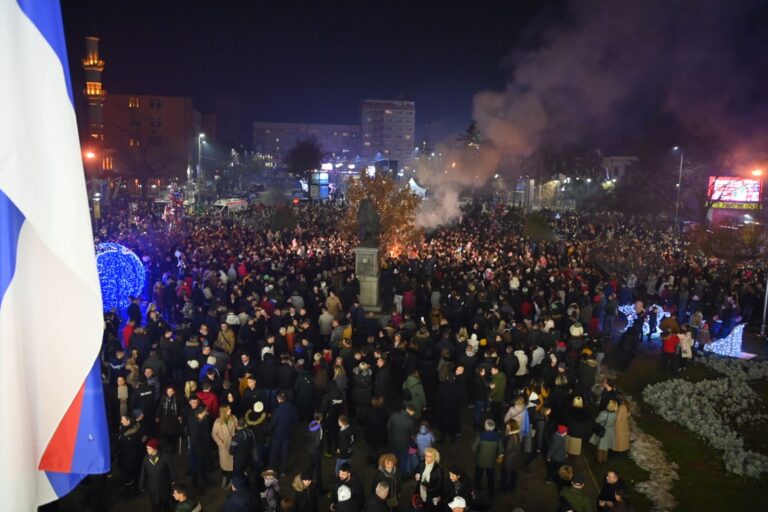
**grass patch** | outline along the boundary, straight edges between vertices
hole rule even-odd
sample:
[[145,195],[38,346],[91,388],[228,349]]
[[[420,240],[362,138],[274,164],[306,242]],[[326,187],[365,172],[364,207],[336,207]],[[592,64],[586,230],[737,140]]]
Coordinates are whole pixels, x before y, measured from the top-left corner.
[[[651,407],[642,400],[642,391],[647,385],[673,378],[663,373],[659,354],[640,353],[632,364],[629,371],[617,378],[619,388],[631,395],[640,404],[641,416],[635,416],[638,425],[650,435],[662,442],[667,456],[679,466],[679,481],[673,486],[673,493],[678,502],[678,510],[768,510],[768,495],[760,490],[758,480],[738,476],[727,472],[721,459],[721,452],[710,447],[706,442],[684,427],[667,421],[654,413]],[[675,376],[695,382],[712,378],[721,378],[720,374],[700,365],[689,365],[688,369]],[[755,432],[755,436],[765,438],[764,432]]]

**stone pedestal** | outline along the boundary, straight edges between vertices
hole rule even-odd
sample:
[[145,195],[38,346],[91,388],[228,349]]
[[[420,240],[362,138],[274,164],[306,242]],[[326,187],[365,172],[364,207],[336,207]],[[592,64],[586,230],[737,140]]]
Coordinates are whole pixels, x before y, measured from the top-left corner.
[[355,272],[360,284],[360,302],[368,311],[376,311],[380,310],[379,303],[379,270],[378,259],[379,247],[372,247],[358,246],[354,250],[356,256],[355,261]]

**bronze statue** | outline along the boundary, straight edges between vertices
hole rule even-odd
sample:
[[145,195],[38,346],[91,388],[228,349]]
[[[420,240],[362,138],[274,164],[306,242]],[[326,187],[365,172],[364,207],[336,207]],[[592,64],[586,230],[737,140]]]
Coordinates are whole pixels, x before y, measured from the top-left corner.
[[361,246],[378,247],[379,243],[380,225],[380,218],[372,199],[362,199],[359,205],[357,214],[359,242]]

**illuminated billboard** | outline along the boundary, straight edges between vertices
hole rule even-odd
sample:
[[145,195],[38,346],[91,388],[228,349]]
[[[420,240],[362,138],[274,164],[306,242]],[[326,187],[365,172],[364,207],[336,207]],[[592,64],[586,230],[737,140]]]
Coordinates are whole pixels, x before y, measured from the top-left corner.
[[720,208],[756,208],[761,200],[761,179],[734,177],[719,177],[709,176],[708,196],[709,200],[713,202],[713,207]]

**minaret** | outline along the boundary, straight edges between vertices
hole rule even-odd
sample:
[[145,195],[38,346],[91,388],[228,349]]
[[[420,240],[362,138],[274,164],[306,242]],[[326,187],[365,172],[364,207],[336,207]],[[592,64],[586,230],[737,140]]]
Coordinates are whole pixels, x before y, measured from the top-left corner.
[[89,137],[98,141],[103,141],[104,136],[103,129],[103,118],[102,114],[104,102],[106,97],[106,92],[102,87],[102,72],[104,68],[104,61],[99,58],[99,37],[89,36],[85,38],[86,42],[86,56],[82,61],[85,74],[85,80],[86,86],[84,91],[88,104],[87,110],[88,132]]

